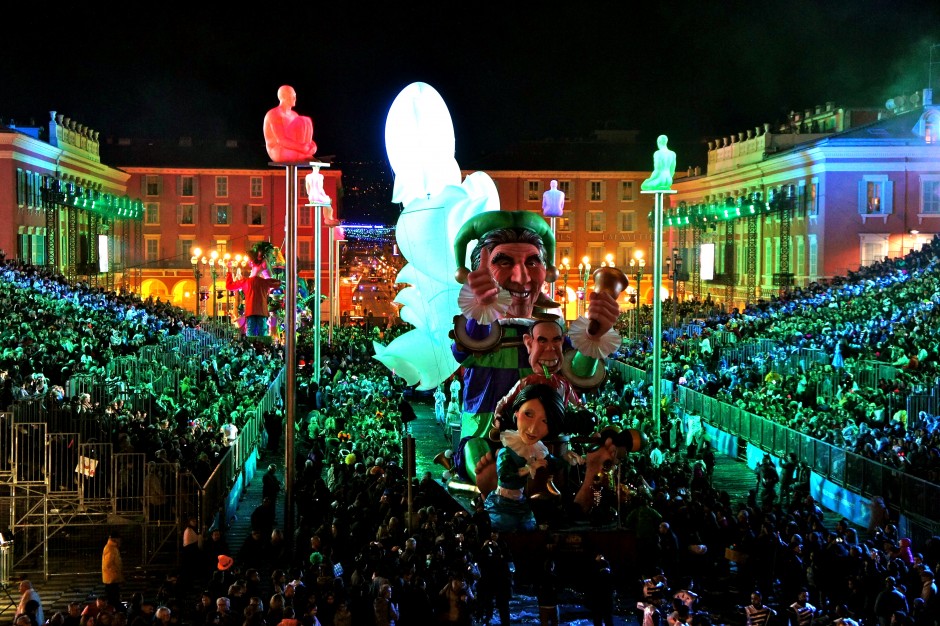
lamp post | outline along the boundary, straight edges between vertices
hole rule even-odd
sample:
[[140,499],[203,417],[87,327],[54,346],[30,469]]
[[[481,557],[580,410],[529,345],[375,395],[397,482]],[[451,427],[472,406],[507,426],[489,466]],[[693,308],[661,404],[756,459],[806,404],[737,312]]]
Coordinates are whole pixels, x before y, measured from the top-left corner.
[[195,313],[196,317],[199,317],[200,282],[201,274],[199,266],[200,259],[202,252],[201,248],[195,247],[191,251],[191,257],[190,261],[192,266],[196,284],[195,299]]
[[567,322],[568,306],[568,293],[567,289],[568,283],[568,274],[570,270],[570,261],[568,257],[563,257],[560,268],[563,272],[563,282],[564,286],[563,301],[563,319]]
[[[224,306],[226,315],[231,321],[231,312],[230,293],[226,288],[225,293],[225,302]],[[230,269],[231,265],[231,254],[226,252],[223,256],[221,263],[226,269],[227,272]]]
[[639,311],[641,302],[642,292],[641,287],[643,272],[646,263],[642,250],[637,250],[634,254],[634,258],[631,258],[629,264],[632,271],[636,270],[636,296],[635,319],[635,329],[638,342],[640,339],[640,316]]
[[201,264],[208,265],[212,282],[210,287],[213,304],[213,314],[212,319],[217,319],[217,297],[216,290],[217,270],[219,254],[217,250],[212,250],[208,257],[203,256],[201,259]]
[[589,256],[584,256],[578,266],[580,275],[581,285],[579,288],[578,303],[578,317],[584,313],[586,306],[586,284],[591,272],[591,266]]

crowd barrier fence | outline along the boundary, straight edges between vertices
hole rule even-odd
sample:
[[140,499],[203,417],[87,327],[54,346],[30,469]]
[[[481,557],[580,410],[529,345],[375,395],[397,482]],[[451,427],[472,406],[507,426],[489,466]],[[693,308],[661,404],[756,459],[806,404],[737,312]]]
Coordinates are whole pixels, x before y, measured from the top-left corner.
[[[940,486],[892,467],[806,435],[798,431],[687,387],[675,385],[672,381],[663,380],[662,395],[675,398],[679,409],[688,414],[701,415],[704,420],[721,431],[734,435],[781,459],[793,452],[818,475],[842,488],[870,499],[881,495],[895,514],[903,514],[907,521],[910,537],[921,546],[932,536],[940,534]],[[652,374],[618,361],[609,361],[608,366],[628,382],[652,383]]]
[[[0,412],[0,520],[0,526],[13,530],[12,567],[18,576],[36,575],[84,574],[98,571],[100,554],[110,530],[119,527],[126,539],[123,551],[126,568],[177,567],[182,531],[190,515],[196,515],[201,526],[224,525],[232,514],[232,491],[245,471],[252,471],[263,433],[264,415],[282,407],[285,370],[281,368],[260,400],[249,411],[234,443],[225,449],[204,485],[200,485],[188,468],[160,460],[147,462],[147,453],[117,451],[111,440],[117,425],[106,412],[48,403],[46,397],[17,401],[8,412]],[[155,395],[176,381],[167,373],[171,367],[191,365],[216,354],[228,331],[221,324],[219,334],[188,328],[157,346],[145,346],[139,358],[121,357],[110,364],[105,376],[74,375],[65,386],[70,397],[88,392],[92,402],[105,406],[119,398],[136,408],[153,405]]]

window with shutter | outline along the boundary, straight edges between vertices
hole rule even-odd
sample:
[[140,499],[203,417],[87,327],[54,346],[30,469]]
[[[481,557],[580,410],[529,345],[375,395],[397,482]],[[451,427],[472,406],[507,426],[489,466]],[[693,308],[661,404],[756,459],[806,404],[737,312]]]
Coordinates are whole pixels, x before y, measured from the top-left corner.
[[929,215],[933,216],[940,215],[940,176],[932,176],[923,176],[921,179],[921,208],[920,213],[923,215]]
[[537,201],[541,199],[541,182],[537,180],[528,180],[527,183],[527,201]]
[[619,219],[619,230],[622,232],[631,232],[635,230],[635,211],[620,211],[618,215]]
[[185,197],[194,197],[194,177],[190,175],[184,175],[179,177],[179,195]]
[[216,225],[226,225],[230,224],[230,205],[226,204],[215,204],[213,211]]
[[144,195],[153,197],[161,195],[162,186],[161,183],[161,177],[158,175],[146,175],[144,183]]
[[589,181],[588,190],[588,200],[591,202],[599,202],[603,200],[603,182],[598,180]]
[[621,181],[621,196],[620,200],[623,202],[630,202],[634,201],[634,181]]
[[179,225],[195,225],[196,221],[196,212],[194,204],[181,204],[178,211],[179,221]]
[[146,203],[145,218],[145,224],[150,225],[159,225],[160,222],[159,217],[159,203],[153,202]]
[[885,175],[875,175],[873,176],[865,176],[859,181],[858,194],[858,212],[862,215],[889,215],[891,211],[890,182]]

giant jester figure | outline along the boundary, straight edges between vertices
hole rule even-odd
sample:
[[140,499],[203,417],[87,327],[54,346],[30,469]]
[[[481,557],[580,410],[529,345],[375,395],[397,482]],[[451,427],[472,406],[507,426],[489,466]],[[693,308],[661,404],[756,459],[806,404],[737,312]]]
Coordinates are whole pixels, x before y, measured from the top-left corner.
[[[496,487],[495,465],[484,461],[492,458],[495,445],[488,437],[497,403],[523,378],[534,373],[522,337],[533,322],[537,309],[555,309],[558,305],[542,294],[546,280],[555,281],[558,272],[553,264],[555,241],[550,227],[542,216],[526,211],[499,211],[479,214],[469,219],[458,233],[454,246],[458,262],[457,281],[463,284],[457,300],[463,315],[456,318],[453,354],[464,370],[464,389],[461,425],[461,443],[454,456],[459,477],[475,484],[484,496]],[[538,364],[551,374],[563,367],[565,377],[576,387],[587,390],[597,387],[604,379],[603,360],[620,346],[620,335],[612,328],[620,312],[615,295],[602,291],[591,293],[586,315],[573,322],[567,338],[573,348],[561,358]],[[471,270],[464,265],[467,247],[475,240],[476,244],[471,254]]]

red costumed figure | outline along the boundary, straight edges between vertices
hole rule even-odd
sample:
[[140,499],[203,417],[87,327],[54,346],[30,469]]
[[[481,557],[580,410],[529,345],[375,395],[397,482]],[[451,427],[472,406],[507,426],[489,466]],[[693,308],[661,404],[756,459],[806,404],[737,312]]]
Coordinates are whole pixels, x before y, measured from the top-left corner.
[[245,331],[247,336],[252,337],[268,336],[268,295],[270,291],[281,286],[281,281],[270,277],[267,271],[266,255],[273,250],[273,244],[262,242],[251,249],[248,254],[251,270],[248,277],[235,279],[229,266],[226,275],[226,289],[230,291],[242,291],[245,297],[244,312],[246,323]]

